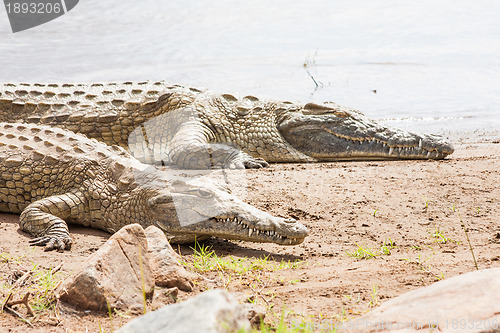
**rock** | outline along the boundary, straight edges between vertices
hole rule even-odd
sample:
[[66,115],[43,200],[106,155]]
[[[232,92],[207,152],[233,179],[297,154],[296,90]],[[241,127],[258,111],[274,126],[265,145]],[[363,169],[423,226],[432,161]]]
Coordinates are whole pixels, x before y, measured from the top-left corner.
[[261,327],[261,323],[264,321],[265,315],[265,310],[264,306],[247,303],[243,303],[239,305],[241,305],[242,309],[250,323],[253,328],[259,329]]
[[71,276],[63,284],[58,295],[62,301],[82,310],[108,311],[108,304],[113,309],[143,311],[143,287],[147,298],[151,300],[154,289],[154,280],[150,266],[146,235],[143,228],[138,224],[132,224],[124,227],[114,234],[108,240],[98,251],[91,255],[85,263]]
[[266,309],[265,307],[254,302],[255,296],[250,294],[242,293],[233,293],[234,296],[238,302],[242,306],[243,310],[247,315],[247,318],[253,327],[257,329],[261,328],[261,322],[263,322],[265,318],[266,313]]
[[176,287],[180,290],[185,291],[191,291],[194,285],[191,276],[179,262],[180,257],[172,248],[166,236],[162,230],[155,226],[150,226],[145,229],[145,231],[148,243],[148,250],[150,259],[150,263],[155,281],[156,285],[158,286],[170,288]]
[[500,332],[500,268],[492,268],[456,276],[410,292],[388,301],[366,315],[343,324],[341,332],[442,332]]
[[195,297],[181,303],[165,306],[157,311],[151,312],[133,320],[115,332],[118,333],[162,333],[190,333],[194,332],[213,333],[219,333],[245,332],[250,329],[250,324],[244,312],[240,306],[228,292],[219,289],[205,292]]
[[172,287],[174,288],[155,288],[155,292],[153,301],[151,305],[151,309],[154,310],[160,309],[162,307],[169,304],[173,304],[177,302],[179,289],[176,287]]

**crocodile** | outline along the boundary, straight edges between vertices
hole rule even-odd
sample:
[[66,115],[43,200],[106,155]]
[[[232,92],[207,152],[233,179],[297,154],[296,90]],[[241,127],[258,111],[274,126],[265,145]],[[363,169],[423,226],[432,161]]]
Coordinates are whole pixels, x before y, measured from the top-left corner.
[[229,94],[217,94],[204,89],[175,85],[160,81],[154,82],[140,82],[67,84],[25,83],[0,85],[0,121],[44,124],[64,128],[104,142],[109,145],[115,144],[125,148],[142,162],[150,164],[169,164],[188,169],[200,169],[218,167],[241,168],[258,168],[267,166],[269,162],[314,162],[347,160],[442,159],[455,151],[450,142],[439,136],[413,133],[385,126],[370,119],[358,111],[327,102],[322,104],[310,103],[303,104],[284,101],[261,100],[253,96],[237,98]]
[[256,242],[271,242],[284,245],[300,244],[308,234],[307,228],[292,218],[275,217],[240,200],[226,190],[223,186],[202,177],[182,178],[178,176],[170,180],[166,171],[140,162],[119,146],[110,146],[70,131],[38,124],[0,123],[0,211],[20,214],[20,228],[34,237],[29,243],[36,245],[45,246],[45,250],[63,250],[71,248],[72,241],[69,233],[68,222],[101,229],[113,234],[126,224],[138,223],[144,226],[155,225],[162,229],[174,242],[182,243],[205,239],[211,236],[222,238]]

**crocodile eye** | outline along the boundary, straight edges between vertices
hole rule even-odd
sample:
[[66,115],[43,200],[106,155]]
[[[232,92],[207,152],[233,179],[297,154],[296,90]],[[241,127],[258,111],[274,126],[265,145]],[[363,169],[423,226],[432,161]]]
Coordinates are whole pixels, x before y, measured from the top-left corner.
[[197,193],[202,197],[207,198],[212,196],[212,192],[202,189],[198,189]]

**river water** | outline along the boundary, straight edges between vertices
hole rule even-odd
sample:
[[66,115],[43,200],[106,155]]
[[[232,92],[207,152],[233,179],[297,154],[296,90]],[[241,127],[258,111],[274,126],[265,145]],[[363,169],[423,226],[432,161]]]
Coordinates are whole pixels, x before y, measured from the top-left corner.
[[0,8],[0,82],[150,80],[161,80],[207,88],[214,91],[296,101],[331,101],[360,110],[371,117],[397,127],[423,132],[435,132],[464,137],[485,136],[492,138],[500,138],[500,1],[494,0],[376,0],[368,1],[308,0],[241,1],[233,0],[144,0],[140,1],[120,0],[82,0],[74,9],[58,19],[38,27],[15,34],[11,32],[4,6]]

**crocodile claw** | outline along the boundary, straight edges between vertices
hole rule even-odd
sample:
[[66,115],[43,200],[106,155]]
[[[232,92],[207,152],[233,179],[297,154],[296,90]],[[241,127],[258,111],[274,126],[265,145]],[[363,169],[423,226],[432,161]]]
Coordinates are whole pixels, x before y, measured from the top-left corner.
[[260,158],[250,158],[252,159],[245,160],[244,163],[245,168],[250,169],[255,169],[259,168],[268,167],[269,165],[264,159]]
[[49,251],[56,250],[59,252],[64,252],[64,250],[70,250],[72,245],[72,239],[69,237],[62,238],[54,236],[49,236],[45,235],[45,236],[38,237],[31,240],[29,242],[30,245],[39,246],[45,246],[44,251]]
[[235,159],[228,165],[229,169],[257,169],[267,167],[270,165],[263,159],[261,158],[255,158],[247,154],[243,153]]

